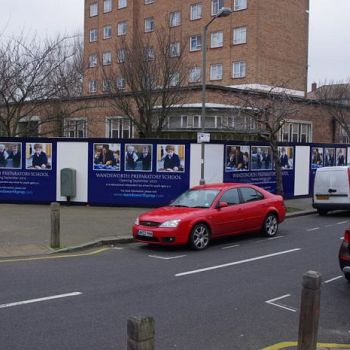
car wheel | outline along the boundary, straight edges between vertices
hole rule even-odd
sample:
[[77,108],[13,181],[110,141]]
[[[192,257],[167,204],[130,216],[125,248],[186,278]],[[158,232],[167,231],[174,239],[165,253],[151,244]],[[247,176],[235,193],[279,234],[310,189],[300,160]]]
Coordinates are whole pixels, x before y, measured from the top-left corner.
[[346,274],[344,275],[348,282],[350,282],[350,274]]
[[276,235],[278,230],[278,222],[276,214],[272,213],[269,213],[264,222],[263,227],[263,234],[268,237],[272,237]]
[[319,215],[322,216],[326,216],[328,211],[325,209],[319,209],[317,210]]
[[205,249],[208,245],[210,240],[210,233],[209,229],[207,225],[203,223],[200,223],[195,225],[191,231],[189,242],[191,246],[194,250],[201,250]]

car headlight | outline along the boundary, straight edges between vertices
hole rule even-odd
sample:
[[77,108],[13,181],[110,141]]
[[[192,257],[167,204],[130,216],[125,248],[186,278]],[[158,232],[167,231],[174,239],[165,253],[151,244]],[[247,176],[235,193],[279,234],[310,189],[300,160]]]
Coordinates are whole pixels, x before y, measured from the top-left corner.
[[138,216],[135,220],[134,224],[137,225],[139,225],[139,218]]
[[158,227],[166,227],[173,228],[177,227],[181,220],[182,219],[176,219],[172,220],[169,220],[165,222],[164,222]]

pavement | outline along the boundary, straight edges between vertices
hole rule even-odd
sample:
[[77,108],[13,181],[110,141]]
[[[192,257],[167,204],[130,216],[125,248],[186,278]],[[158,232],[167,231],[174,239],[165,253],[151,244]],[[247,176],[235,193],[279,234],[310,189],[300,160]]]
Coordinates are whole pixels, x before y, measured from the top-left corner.
[[[139,214],[150,209],[148,208],[122,207],[103,207],[64,205],[60,205],[60,237],[61,249],[50,249],[51,215],[50,205],[11,204],[0,204],[1,221],[0,232],[0,258],[8,258],[36,256],[80,250],[100,246],[132,241],[131,229],[135,219]],[[314,212],[311,198],[297,198],[284,201],[289,210],[288,217],[299,215],[306,215]]]

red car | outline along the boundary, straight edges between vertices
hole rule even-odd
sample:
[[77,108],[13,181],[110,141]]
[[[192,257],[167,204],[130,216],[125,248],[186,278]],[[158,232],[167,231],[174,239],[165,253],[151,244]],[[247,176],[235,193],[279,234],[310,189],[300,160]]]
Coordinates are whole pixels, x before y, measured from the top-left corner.
[[340,267],[343,272],[346,279],[350,282],[350,229],[346,229],[344,235],[343,239],[339,252],[339,261]]
[[190,244],[193,249],[201,250],[207,247],[211,239],[248,232],[261,231],[269,238],[277,234],[278,224],[284,220],[286,211],[282,196],[272,194],[263,189],[253,185],[238,183],[222,183],[197,186],[185,192],[170,205],[149,211],[139,216],[133,226],[133,235],[136,240],[141,242],[162,245],[179,245]]

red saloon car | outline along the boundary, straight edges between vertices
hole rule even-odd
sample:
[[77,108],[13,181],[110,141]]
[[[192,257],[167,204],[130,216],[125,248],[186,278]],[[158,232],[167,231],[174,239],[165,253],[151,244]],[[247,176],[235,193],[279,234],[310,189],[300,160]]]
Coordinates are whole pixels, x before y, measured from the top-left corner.
[[207,247],[211,239],[248,232],[262,231],[268,238],[277,234],[278,224],[284,220],[286,211],[282,196],[272,194],[263,189],[253,185],[238,183],[220,183],[203,185],[194,187],[184,193],[168,206],[152,210],[141,215],[137,218],[133,227],[133,236],[138,241],[150,244],[167,245],[179,245],[190,244],[193,249],[201,250]]
[[350,282],[350,229],[346,229],[344,235],[343,239],[339,252],[339,261],[340,267],[343,272],[346,279]]

